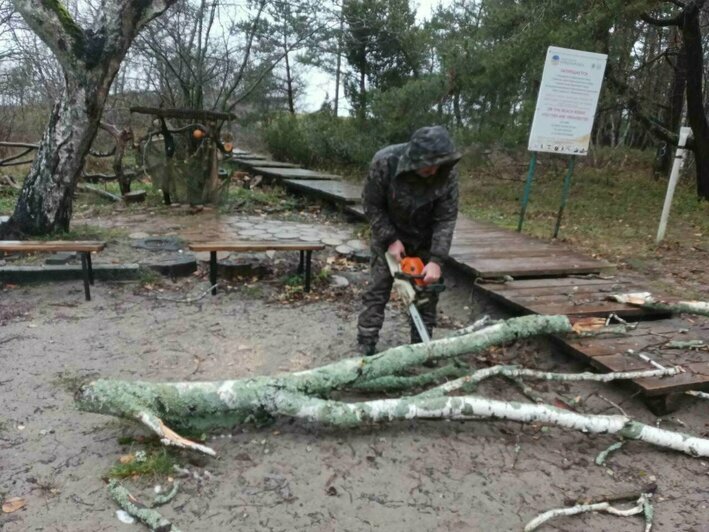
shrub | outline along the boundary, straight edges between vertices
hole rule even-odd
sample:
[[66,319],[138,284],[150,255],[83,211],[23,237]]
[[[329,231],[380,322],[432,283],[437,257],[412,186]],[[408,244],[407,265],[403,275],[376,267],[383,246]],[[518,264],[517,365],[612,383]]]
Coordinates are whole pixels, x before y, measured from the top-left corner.
[[375,152],[381,145],[376,135],[371,134],[370,128],[361,126],[355,119],[347,117],[335,117],[330,113],[325,111],[299,116],[284,114],[276,116],[265,128],[264,135],[267,146],[274,158],[289,160],[306,166],[329,165],[345,165],[366,166]]

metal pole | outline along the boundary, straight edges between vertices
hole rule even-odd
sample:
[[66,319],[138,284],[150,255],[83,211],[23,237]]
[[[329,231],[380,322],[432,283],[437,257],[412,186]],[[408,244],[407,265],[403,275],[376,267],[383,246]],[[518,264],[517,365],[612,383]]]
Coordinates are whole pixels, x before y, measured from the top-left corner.
[[537,151],[532,152],[532,156],[530,162],[528,173],[526,180],[523,197],[521,204],[521,208],[517,231],[521,232],[525,215],[528,202],[531,191],[532,182],[535,171],[536,165],[537,155]]
[[572,155],[569,160],[567,172],[564,181],[561,203],[556,222],[555,228],[553,234],[553,238],[557,238],[559,231],[562,217],[568,198],[570,190],[572,176],[574,168],[576,156]]
[[684,147],[688,138],[692,131],[690,127],[681,127],[677,150],[675,156],[666,194],[665,200],[656,239],[657,245],[664,239],[672,201],[677,182],[679,178],[679,174],[684,161],[684,156],[685,152]]

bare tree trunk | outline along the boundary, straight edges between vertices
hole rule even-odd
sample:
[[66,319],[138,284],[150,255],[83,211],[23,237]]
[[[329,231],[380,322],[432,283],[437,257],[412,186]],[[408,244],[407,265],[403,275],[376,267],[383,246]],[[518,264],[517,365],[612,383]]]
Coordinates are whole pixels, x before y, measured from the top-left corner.
[[709,200],[709,127],[703,104],[703,54],[702,37],[699,16],[704,0],[691,2],[685,9],[682,24],[682,31],[686,53],[687,73],[687,110],[688,120],[693,132],[694,140],[693,145],[696,165],[697,193],[700,199]]
[[344,15],[341,6],[340,11],[340,22],[338,38],[336,66],[335,94],[334,99],[334,105],[333,109],[335,118],[338,116],[339,106],[339,101],[341,78],[342,43],[342,37],[344,29]]
[[[687,83],[687,65],[685,47],[683,43],[679,50],[674,70],[670,92],[669,108],[667,108],[665,121],[669,130],[674,132],[678,132],[681,123],[682,113],[685,101],[685,91]],[[672,149],[667,143],[663,143],[665,148],[658,163],[657,171],[666,177],[668,177],[674,154]]]
[[37,2],[33,0],[14,0],[14,5],[30,27],[52,50],[63,70],[65,83],[63,94],[53,110],[29,174],[26,178],[14,212],[8,223],[0,227],[0,238],[18,235],[42,235],[58,230],[68,230],[72,212],[73,193],[97,129],[110,86],[132,41],[143,26],[166,10],[175,0],[145,0],[138,2],[127,0],[114,0],[106,1],[91,30],[85,30],[74,20],[61,2]]
[[75,187],[84,165],[85,159],[98,128],[101,113],[107,92],[106,88],[85,85],[80,81],[67,76],[65,89],[59,102],[55,105],[29,174],[26,179],[11,220],[24,234],[41,235],[57,230],[68,231],[72,212],[72,200]]
[[367,99],[366,94],[366,62],[363,61],[362,65],[362,69],[360,74],[359,87],[359,102],[358,117],[362,120],[366,119],[366,103]]
[[295,115],[294,98],[293,80],[292,78],[288,52],[286,48],[285,57],[286,76],[287,92],[287,98],[289,111],[291,115]]

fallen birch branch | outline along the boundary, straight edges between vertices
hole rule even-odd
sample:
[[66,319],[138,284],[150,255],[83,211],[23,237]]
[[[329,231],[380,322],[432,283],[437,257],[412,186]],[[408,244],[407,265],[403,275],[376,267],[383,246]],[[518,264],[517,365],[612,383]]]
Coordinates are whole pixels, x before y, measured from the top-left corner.
[[613,452],[620,449],[624,445],[625,441],[621,441],[613,444],[598,454],[595,460],[596,465],[605,466],[606,461],[609,455]]
[[566,317],[533,315],[502,321],[465,335],[446,338],[423,344],[400,346],[371,357],[347,359],[314,369],[285,375],[210,382],[157,383],[99,380],[84,386],[77,394],[76,401],[81,410],[127,418],[140,422],[160,437],[163,443],[214,455],[214,449],[182,437],[176,431],[188,430],[200,433],[216,429],[228,429],[240,424],[283,416],[342,427],[353,427],[361,424],[410,419],[503,419],[520,422],[538,422],[589,432],[617,434],[626,439],[636,439],[696,456],[709,456],[709,441],[644,425],[625,416],[584,415],[545,405],[499,401],[472,395],[452,397],[446,394],[460,390],[470,390],[485,379],[497,376],[564,381],[592,380],[605,382],[609,380],[673,375],[680,371],[677,367],[636,372],[602,374],[586,373],[567,375],[507,366],[486,368],[415,395],[391,399],[351,403],[322,399],[335,390],[356,390],[374,383],[381,389],[400,386],[403,380],[417,377],[400,377],[401,373],[427,361],[453,359],[461,354],[480,352],[492,346],[540,334],[572,333],[572,325]]
[[709,302],[699,301],[676,301],[672,302],[657,300],[648,292],[637,292],[635,293],[615,294],[607,296],[607,299],[618,302],[649,309],[670,312],[674,314],[680,313],[684,313],[709,316]]
[[157,511],[145,505],[132,496],[129,491],[114,479],[109,481],[109,492],[114,500],[123,510],[149,527],[151,531],[160,532],[181,532],[170,521],[165,518]]
[[650,426],[621,415],[605,415],[581,414],[547,405],[502,401],[476,396],[428,396],[421,394],[416,396],[351,403],[325,400],[287,392],[272,396],[273,402],[261,405],[270,413],[349,429],[366,423],[389,422],[399,420],[424,419],[443,419],[466,420],[485,418],[531,423],[538,422],[588,433],[616,434],[627,440],[639,440],[661,447],[679,451],[694,457],[709,457],[709,440]]
[[652,494],[644,493],[639,496],[634,507],[624,510],[613,507],[610,503],[606,501],[598,503],[577,505],[569,508],[559,508],[550,510],[538,516],[527,524],[524,529],[525,532],[532,532],[548,521],[557,517],[579,515],[577,514],[595,511],[602,511],[613,515],[625,517],[643,514],[645,521],[645,532],[650,532],[652,526],[653,512],[650,500]]

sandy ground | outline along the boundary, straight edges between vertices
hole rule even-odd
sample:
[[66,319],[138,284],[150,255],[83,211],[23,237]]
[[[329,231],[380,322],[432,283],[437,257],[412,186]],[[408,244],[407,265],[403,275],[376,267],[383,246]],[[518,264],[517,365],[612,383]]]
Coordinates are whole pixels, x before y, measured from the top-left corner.
[[[236,427],[231,433],[212,435],[209,442],[219,455],[214,459],[177,452],[178,461],[192,472],[173,501],[161,510],[184,531],[269,530],[348,531],[517,530],[543,510],[563,505],[566,497],[636,490],[653,480],[659,486],[655,499],[656,530],[709,531],[709,462],[631,442],[600,468],[592,460],[615,439],[507,422],[413,422],[340,431],[283,420],[266,427]],[[307,300],[279,301],[277,283],[264,282],[265,291],[240,288],[188,304],[156,299],[199,294],[208,283],[197,278],[166,285],[165,292],[145,291],[136,284],[96,282],[92,302],[85,302],[80,281],[16,287],[0,291],[0,498],[25,497],[27,507],[12,514],[0,514],[0,529],[11,531],[56,531],[143,530],[142,526],[119,523],[103,478],[119,456],[145,448],[139,444],[121,445],[118,438],[147,433],[135,423],[76,411],[71,394],[79,381],[97,377],[155,380],[213,380],[310,368],[348,355],[354,345],[358,294],[364,281],[363,267],[353,265],[348,276],[354,282],[339,292],[317,290]],[[657,420],[629,391],[613,386],[590,384],[555,386],[532,385],[546,399],[582,397],[583,412],[615,413],[603,396],[648,424]],[[538,341],[498,349],[474,361],[479,366],[503,360],[540,368],[574,372],[584,368]],[[469,323],[485,311],[501,316],[487,301],[470,302],[471,283],[451,273],[441,305],[444,323]],[[556,520],[547,530],[642,530],[641,519],[591,515]],[[706,403],[688,401],[662,425],[706,436],[709,432]],[[406,315],[395,308],[389,313],[380,348],[407,342]],[[503,380],[486,384],[480,392],[491,396],[524,400],[517,390]],[[149,499],[159,479],[129,479],[125,484],[137,494]]]

